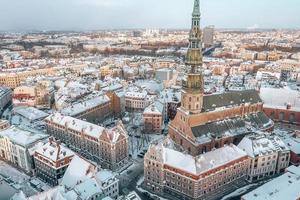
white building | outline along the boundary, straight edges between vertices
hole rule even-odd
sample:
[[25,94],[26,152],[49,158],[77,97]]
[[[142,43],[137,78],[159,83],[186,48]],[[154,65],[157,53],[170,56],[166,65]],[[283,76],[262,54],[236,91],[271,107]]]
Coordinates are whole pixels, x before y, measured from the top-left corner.
[[203,30],[203,44],[206,46],[204,47],[211,46],[212,46],[214,42],[214,26],[207,26],[209,27],[205,27]]
[[125,95],[125,106],[127,110],[134,111],[143,111],[146,107],[150,105],[150,101],[148,96],[146,92],[126,92]]
[[162,69],[160,69],[156,70],[155,74],[156,78],[157,79],[161,81],[168,81],[172,79],[173,77],[173,71],[172,69],[164,68]]
[[44,134],[35,133],[23,130],[13,126],[8,128],[1,131],[0,132],[0,156],[1,158],[10,162],[16,165],[21,168],[25,171],[28,172],[32,172],[33,168],[33,159],[29,153],[29,149],[39,142],[47,138],[48,136]]
[[262,134],[255,134],[257,135],[252,135],[244,137],[242,141],[239,143],[238,147],[246,152],[251,159],[251,163],[247,179],[250,181],[254,181],[282,172],[289,166],[290,156],[290,150],[278,136],[269,136]]
[[115,199],[118,197],[119,191],[119,181],[116,177],[111,171],[107,170],[101,170],[97,173],[96,173],[95,177],[94,177],[97,182],[99,185],[105,196],[108,196]]
[[91,163],[77,156],[75,156],[72,160],[62,180],[61,185],[65,186],[68,190],[72,190],[74,188],[76,192],[80,191],[80,194],[85,193],[89,193],[89,198],[82,198],[85,199],[90,199],[91,195],[95,197],[94,199],[100,199],[96,197],[107,196],[116,199],[119,194],[119,181],[111,171],[106,170],[102,170],[98,171],[97,167]]

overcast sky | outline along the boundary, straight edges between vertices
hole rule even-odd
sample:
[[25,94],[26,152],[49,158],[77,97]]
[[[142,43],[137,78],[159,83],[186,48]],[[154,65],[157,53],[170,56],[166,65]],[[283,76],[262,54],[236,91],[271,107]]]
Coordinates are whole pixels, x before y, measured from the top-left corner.
[[[93,30],[108,29],[131,28],[189,28],[192,9],[193,4],[193,0],[0,0],[0,30]],[[250,27],[265,28],[300,28],[300,0],[201,0],[202,26],[210,25],[214,25],[218,28],[246,28]]]

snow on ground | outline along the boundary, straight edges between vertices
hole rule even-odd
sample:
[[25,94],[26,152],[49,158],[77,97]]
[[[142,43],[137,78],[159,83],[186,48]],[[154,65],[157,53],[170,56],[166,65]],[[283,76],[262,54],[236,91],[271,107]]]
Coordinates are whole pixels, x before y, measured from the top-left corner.
[[144,176],[141,176],[139,180],[137,182],[137,186],[141,186],[141,185],[144,181]]
[[138,185],[137,185],[136,189],[141,192],[144,193],[148,193],[149,194],[151,198],[156,199],[164,200],[168,200],[168,199],[161,197],[149,192],[148,191],[143,189],[143,188]]
[[29,176],[20,171],[4,162],[5,161],[0,161],[0,176],[2,176],[8,178],[9,182],[11,182],[10,185],[11,185],[18,190],[22,190],[26,196],[30,196],[35,194],[39,191],[37,189],[30,185],[30,181],[32,181],[36,182],[39,186],[41,188],[46,189],[50,188],[48,185],[41,181],[36,178],[32,178]]

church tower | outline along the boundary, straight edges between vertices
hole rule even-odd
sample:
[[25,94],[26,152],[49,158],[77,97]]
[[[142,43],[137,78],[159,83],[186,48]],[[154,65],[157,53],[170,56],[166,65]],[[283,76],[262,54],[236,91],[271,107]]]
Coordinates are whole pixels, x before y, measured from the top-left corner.
[[192,26],[189,35],[189,42],[188,51],[186,56],[186,60],[185,64],[190,70],[188,73],[186,80],[183,81],[182,100],[182,108],[192,114],[197,114],[201,112],[203,104],[204,86],[204,82],[202,74],[199,67],[202,67],[203,60],[202,53],[202,35],[200,27],[200,9],[199,0],[194,0],[194,7],[192,17]]

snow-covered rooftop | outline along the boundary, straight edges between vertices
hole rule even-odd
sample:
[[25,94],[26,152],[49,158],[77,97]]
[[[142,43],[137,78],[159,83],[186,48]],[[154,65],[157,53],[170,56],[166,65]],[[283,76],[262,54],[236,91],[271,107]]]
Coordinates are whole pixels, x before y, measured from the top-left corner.
[[15,126],[11,126],[10,128],[0,131],[0,137],[7,137],[13,142],[24,147],[26,147],[44,139],[48,137],[47,135],[43,134],[35,133],[23,130],[16,127]]
[[41,146],[36,149],[36,153],[37,153],[55,162],[62,159],[75,155],[74,152],[67,148],[58,141],[54,141],[54,139],[50,137],[49,142],[48,142]]
[[72,105],[61,110],[61,113],[65,115],[74,116],[75,116],[88,110],[96,107],[105,103],[109,102],[110,100],[108,96],[104,95],[100,96],[94,97],[85,101],[78,103],[76,103]]
[[244,150],[248,155],[252,157],[268,155],[278,151],[289,151],[289,149],[284,143],[278,136],[271,136],[267,137],[266,135],[262,134],[258,135],[253,135],[244,137],[242,141],[240,142],[238,146],[239,148]]
[[142,92],[126,92],[125,95],[126,98],[134,98],[145,99],[147,97],[147,93],[145,92],[140,93]]
[[18,107],[15,109],[15,113],[16,113],[27,119],[31,121],[33,121],[46,118],[49,114],[46,113],[40,110],[33,107]]
[[159,146],[162,148],[162,152],[163,160],[164,164],[168,165],[195,175],[199,175],[205,172],[223,165],[241,158],[247,156],[247,154],[234,145],[226,146],[209,152],[196,157],[168,148]]
[[109,180],[114,178],[115,176],[111,171],[107,170],[104,170],[104,169],[100,171],[95,175],[95,177],[97,180],[98,181],[102,183],[109,181]]
[[287,105],[290,105],[292,110],[295,110],[300,111],[300,92],[298,91],[287,88],[261,88],[260,91],[260,96],[262,99],[264,103],[264,107],[279,108],[286,109]]
[[295,200],[300,198],[300,167],[291,166],[286,170],[289,171],[279,177],[274,179],[242,197],[243,200],[285,200],[283,199],[290,200]]
[[161,103],[157,101],[155,102],[149,106],[145,108],[144,113],[144,114],[148,113],[146,114],[161,114],[163,113],[164,105]]
[[99,139],[99,138],[103,132],[104,132],[105,128],[88,122],[74,118],[69,116],[65,116],[59,113],[56,113],[46,118],[47,121],[51,121],[62,126],[66,126],[70,129],[75,130],[73,131],[83,132],[83,134]]
[[76,185],[74,189],[81,199],[89,199],[95,195],[96,194],[100,194],[102,193],[102,189],[101,191],[100,187],[95,179],[88,179],[83,182],[77,185]]
[[94,176],[96,172],[96,166],[90,163],[82,158],[78,156],[74,156],[74,157],[68,167],[63,177],[61,184],[67,187],[68,188],[73,188],[77,185],[81,183]]

